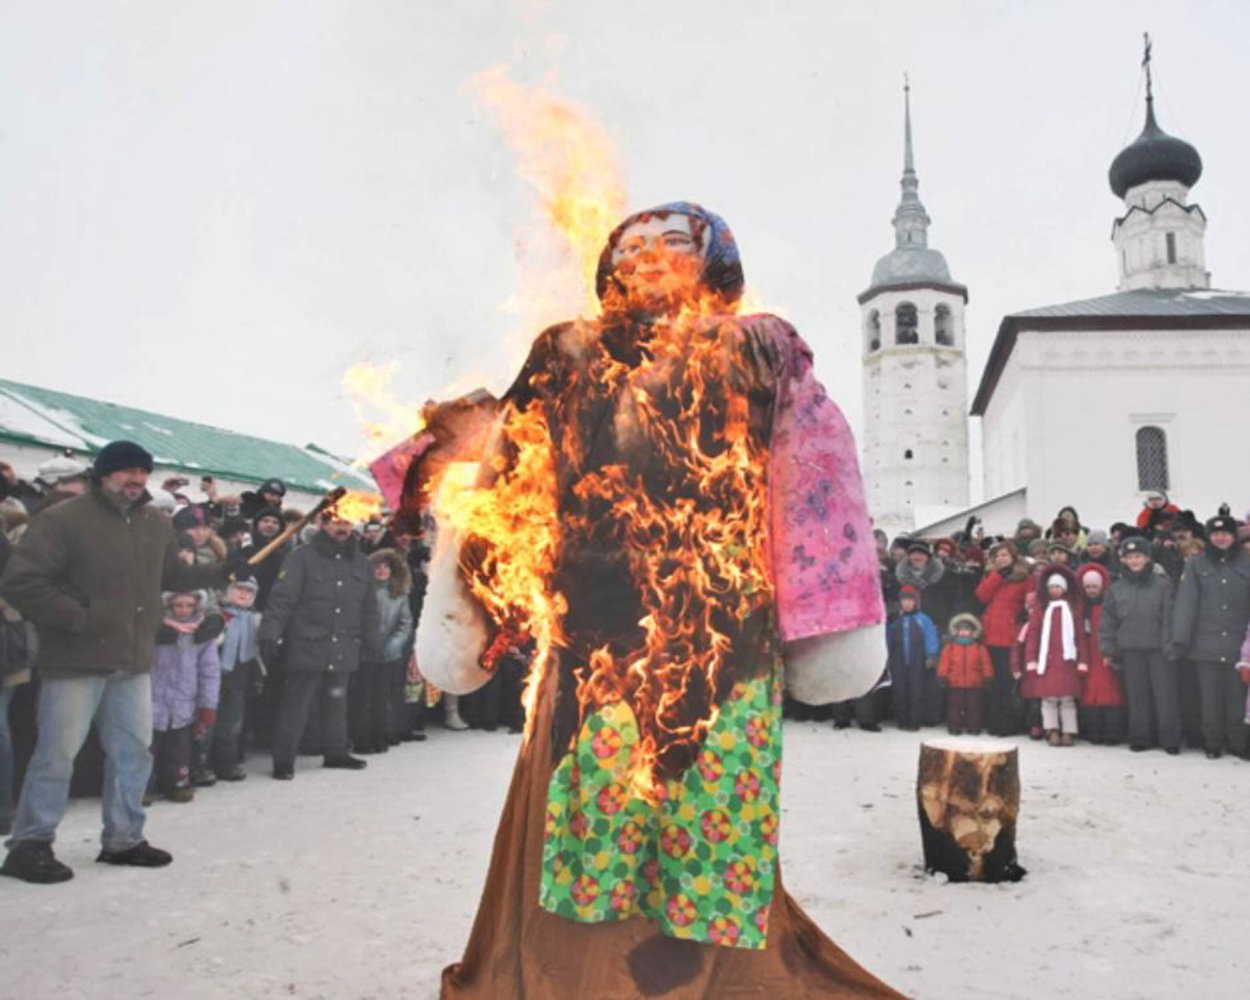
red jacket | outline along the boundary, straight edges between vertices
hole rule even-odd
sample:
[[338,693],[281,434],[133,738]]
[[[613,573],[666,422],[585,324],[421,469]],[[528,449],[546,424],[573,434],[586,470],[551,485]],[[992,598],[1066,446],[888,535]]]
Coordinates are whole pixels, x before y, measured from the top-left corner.
[[986,607],[981,619],[984,630],[984,642],[988,647],[1011,648],[1015,642],[1026,595],[1031,585],[1027,563],[1018,559],[1007,577],[996,569],[989,569],[975,590],[976,598]]
[[952,641],[944,647],[937,672],[938,676],[946,680],[951,688],[960,689],[981,689],[986,681],[994,676],[993,665],[985,646],[978,642],[965,645]]
[[[1088,638],[1084,631],[1083,598],[1075,573],[1064,566],[1048,566],[1038,579],[1038,603],[1031,615],[1026,638],[1028,664],[1038,663],[1044,622],[1047,615],[1052,616],[1051,635],[1044,670],[1031,673],[1028,697],[1043,698],[1081,697],[1083,676],[1078,672],[1078,664],[1088,664]],[[1064,659],[1061,626],[1061,608],[1051,608],[1047,590],[1047,580],[1054,574],[1062,575],[1069,586],[1064,599],[1069,608],[1073,622],[1075,658]]]
[[[1084,690],[1080,700],[1082,705],[1088,707],[1102,707],[1123,706],[1125,702],[1120,676],[1104,659],[1099,642],[1099,629],[1104,607],[1102,601],[1091,603],[1086,602],[1086,614],[1081,627],[1086,627],[1089,672],[1084,679]],[[1110,584],[1110,578],[1106,569],[1100,565],[1091,563],[1083,566],[1077,572],[1078,579],[1083,579],[1088,572],[1096,572],[1102,578],[1104,599]]]

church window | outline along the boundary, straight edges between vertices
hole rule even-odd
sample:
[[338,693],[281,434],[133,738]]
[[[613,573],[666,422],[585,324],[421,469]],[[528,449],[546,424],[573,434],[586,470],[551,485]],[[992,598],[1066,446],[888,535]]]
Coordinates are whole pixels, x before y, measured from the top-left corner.
[[881,345],[881,324],[879,311],[874,309],[869,315],[867,322],[867,327],[866,331],[868,339],[868,348],[869,352],[874,352],[880,349]]
[[913,345],[918,343],[918,318],[916,306],[911,303],[906,302],[898,304],[895,311],[896,331],[896,345]]
[[1177,256],[1176,237],[1175,233],[1170,232],[1166,234],[1166,244],[1167,262],[1174,265],[1177,261]]
[[1139,490],[1166,490],[1170,488],[1166,436],[1164,431],[1156,426],[1143,426],[1136,431],[1136,453]]
[[951,313],[949,307],[940,303],[935,310],[935,342],[941,346],[953,346],[954,342],[953,335],[951,331]]

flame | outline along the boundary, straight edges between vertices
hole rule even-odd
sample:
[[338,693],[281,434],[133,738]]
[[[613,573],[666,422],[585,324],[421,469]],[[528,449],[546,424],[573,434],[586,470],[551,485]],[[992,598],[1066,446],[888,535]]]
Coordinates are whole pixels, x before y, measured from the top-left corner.
[[348,491],[335,502],[332,509],[337,517],[355,524],[363,523],[374,517],[381,517],[383,510],[383,499],[379,494],[361,491]]
[[[517,157],[517,173],[536,193],[544,222],[535,229],[535,264],[524,277],[520,307],[527,312],[555,310],[527,327],[531,330],[577,311],[569,302],[571,289],[580,288],[583,312],[594,316],[600,308],[594,285],[598,258],[611,230],[626,214],[626,195],[610,133],[588,110],[554,92],[552,84],[524,86],[510,79],[506,66],[499,65],[476,74],[469,82],[480,100],[496,117]],[[550,250],[554,260],[544,258],[543,250]]]
[[396,442],[419,433],[424,427],[421,406],[403,403],[396,398],[391,388],[391,384],[401,365],[395,360],[381,365],[363,361],[350,367],[342,376],[341,387],[354,409],[362,433],[367,443],[364,453],[353,463],[353,467],[362,468]]
[[[738,661],[745,634],[768,635],[773,591],[769,544],[764,416],[751,402],[769,372],[752,366],[753,349],[742,324],[712,297],[689,300],[677,315],[651,324],[645,348],[627,362],[604,345],[600,323],[582,320],[566,333],[569,367],[558,374],[539,370],[529,380],[535,399],[525,408],[506,405],[483,463],[450,465],[435,494],[435,515],[470,538],[463,563],[473,593],[505,635],[533,639],[537,650],[525,696],[532,710],[538,683],[551,670],[558,647],[572,668],[581,719],[610,704],[626,701],[637,717],[641,740],[628,781],[635,795],[655,800],[665,795],[665,781],[691,764],[717,716],[717,704],[741,681],[771,664]],[[564,616],[584,594],[559,592],[556,584],[568,546],[575,555],[589,551],[620,553],[631,591],[638,596],[637,618],[621,631],[585,645],[595,628],[568,635]],[[605,403],[619,460],[606,462],[588,452],[599,445]]]

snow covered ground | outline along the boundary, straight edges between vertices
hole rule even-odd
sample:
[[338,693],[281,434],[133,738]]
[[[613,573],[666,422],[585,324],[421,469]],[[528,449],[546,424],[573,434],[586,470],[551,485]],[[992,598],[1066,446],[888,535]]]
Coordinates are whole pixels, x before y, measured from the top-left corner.
[[[1243,995],[1250,978],[1250,765],[1229,758],[1212,763],[1192,752],[1177,758],[1084,746],[1068,751],[1021,740],[1022,809],[1018,848],[1030,875],[1016,886],[945,885],[922,874],[914,792],[917,734],[839,732],[812,723],[787,723],[782,852],[788,888],[836,942],[882,978],[916,998],[1223,998]],[[176,855],[173,867],[152,872],[95,865],[98,802],[75,801],[61,831],[57,853],[78,872],[66,886],[36,887],[0,879],[0,996],[18,998],[426,998],[436,996],[439,969],[458,957],[468,933],[519,736],[436,730],[428,742],[395,749],[359,774],[324,771],[306,757],[293,783],[275,783],[258,757],[248,782],[203,790],[191,806],[158,803],[150,812],[148,835]]]

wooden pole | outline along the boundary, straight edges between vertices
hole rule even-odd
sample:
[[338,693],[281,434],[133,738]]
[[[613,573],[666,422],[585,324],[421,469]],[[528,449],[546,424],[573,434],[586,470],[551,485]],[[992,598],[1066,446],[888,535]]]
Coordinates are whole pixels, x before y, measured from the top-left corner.
[[337,487],[325,495],[315,506],[298,521],[287,526],[283,531],[247,560],[247,566],[254,566],[263,561],[327,509],[331,507],[347,493],[345,487]]
[[917,799],[926,871],[945,873],[951,881],[999,882],[1020,880],[1026,874],[1017,861],[1015,839],[1020,797],[1017,749],[1013,744],[1001,741],[952,737],[924,741],[921,746],[917,785]]

